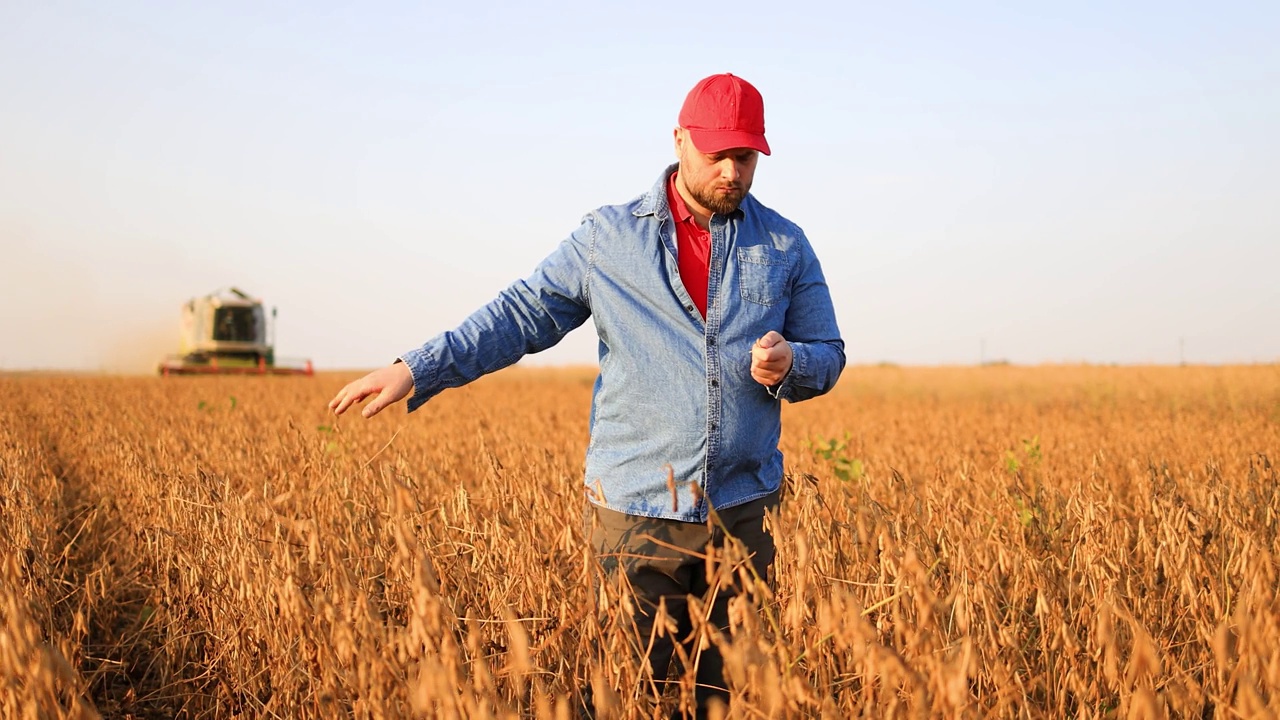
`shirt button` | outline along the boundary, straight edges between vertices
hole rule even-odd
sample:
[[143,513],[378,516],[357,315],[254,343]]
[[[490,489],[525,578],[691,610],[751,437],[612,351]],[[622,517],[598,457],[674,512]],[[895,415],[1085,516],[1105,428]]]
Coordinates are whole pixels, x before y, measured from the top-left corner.
[[692,312],[695,308],[691,305],[686,305],[684,309],[688,312]]
[[710,383],[712,387],[718,387],[718,379],[712,379]]

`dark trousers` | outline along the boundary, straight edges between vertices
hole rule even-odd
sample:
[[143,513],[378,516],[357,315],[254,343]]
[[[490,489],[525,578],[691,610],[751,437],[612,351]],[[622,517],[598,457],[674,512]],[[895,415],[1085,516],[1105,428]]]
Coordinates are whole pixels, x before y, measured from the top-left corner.
[[[697,669],[695,697],[700,718],[705,714],[708,703],[715,697],[727,704],[728,696],[721,653],[714,644],[699,651],[697,643],[688,642],[694,626],[688,610],[690,596],[700,598],[710,608],[709,622],[723,632],[729,629],[728,602],[743,589],[736,584],[738,574],[722,579],[720,587],[711,587],[714,579],[707,576],[706,548],[723,548],[727,536],[736,538],[744,544],[757,576],[768,581],[775,554],[774,538],[764,528],[765,512],[778,506],[779,492],[717,513],[720,523],[692,523],[630,515],[587,503],[586,521],[591,543],[609,580],[624,572],[636,599],[634,616],[635,646],[648,662],[660,693],[668,674],[677,639]],[[653,632],[660,602],[678,628],[675,634]]]

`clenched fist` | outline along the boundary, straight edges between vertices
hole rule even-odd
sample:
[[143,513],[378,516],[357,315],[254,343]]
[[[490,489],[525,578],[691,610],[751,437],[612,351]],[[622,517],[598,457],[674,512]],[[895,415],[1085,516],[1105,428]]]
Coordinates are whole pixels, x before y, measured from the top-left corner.
[[793,359],[793,350],[785,339],[776,331],[769,331],[755,343],[752,349],[751,370],[752,379],[767,387],[772,387],[780,383],[790,371]]

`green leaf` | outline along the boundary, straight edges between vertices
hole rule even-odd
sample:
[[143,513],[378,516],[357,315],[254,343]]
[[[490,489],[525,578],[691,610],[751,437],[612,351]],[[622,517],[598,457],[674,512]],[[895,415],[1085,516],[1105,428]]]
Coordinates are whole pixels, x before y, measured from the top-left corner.
[[1010,474],[1015,474],[1020,470],[1021,465],[1013,451],[1007,451],[1005,458],[1005,467]]

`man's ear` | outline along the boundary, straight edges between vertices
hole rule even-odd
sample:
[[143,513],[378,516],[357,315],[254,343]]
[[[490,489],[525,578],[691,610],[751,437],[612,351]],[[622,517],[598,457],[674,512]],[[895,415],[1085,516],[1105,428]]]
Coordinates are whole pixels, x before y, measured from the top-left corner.
[[673,144],[676,157],[679,160],[682,156],[682,145],[684,141],[684,137],[682,133],[682,128],[678,126],[674,128],[673,135]]

